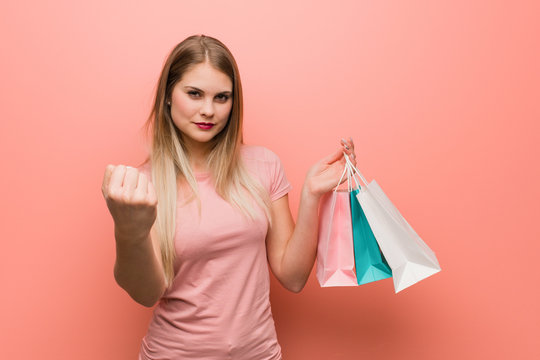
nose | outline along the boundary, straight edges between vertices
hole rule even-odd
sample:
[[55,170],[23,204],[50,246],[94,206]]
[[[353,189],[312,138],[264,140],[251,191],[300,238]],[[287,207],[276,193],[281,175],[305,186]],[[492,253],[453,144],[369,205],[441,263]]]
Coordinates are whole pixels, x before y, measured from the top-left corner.
[[200,110],[200,115],[206,117],[212,117],[214,113],[214,108],[213,99],[204,99],[204,100],[202,103]]

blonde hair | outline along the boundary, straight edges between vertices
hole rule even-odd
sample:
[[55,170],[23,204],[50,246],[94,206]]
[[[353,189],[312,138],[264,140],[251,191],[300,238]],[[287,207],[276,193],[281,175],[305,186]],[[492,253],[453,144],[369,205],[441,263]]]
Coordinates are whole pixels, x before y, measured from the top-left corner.
[[237,65],[231,53],[224,44],[214,38],[202,35],[197,35],[189,37],[177,45],[170,53],[165,63],[158,81],[153,107],[146,123],[146,127],[152,142],[149,158],[152,170],[152,181],[156,191],[158,200],[156,221],[151,234],[159,239],[163,268],[168,287],[174,278],[175,249],[174,243],[177,201],[177,180],[189,186],[182,186],[199,202],[197,182],[189,163],[188,153],[180,130],[174,125],[169,108],[166,104],[170,99],[175,84],[181,80],[183,74],[191,69],[194,65],[207,62],[230,78],[233,84],[232,97],[232,106],[228,121],[224,129],[211,140],[212,149],[207,159],[208,167],[212,175],[217,193],[227,201],[240,210],[249,218],[254,219],[257,213],[253,202],[264,210],[266,216],[270,222],[270,198],[263,186],[246,171],[240,156],[240,148],[243,142],[242,133],[243,112],[242,89]]

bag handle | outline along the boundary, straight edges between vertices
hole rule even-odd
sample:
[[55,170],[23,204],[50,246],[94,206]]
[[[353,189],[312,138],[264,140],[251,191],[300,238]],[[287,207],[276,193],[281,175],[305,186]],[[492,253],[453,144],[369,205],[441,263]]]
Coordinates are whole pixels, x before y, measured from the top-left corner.
[[354,182],[358,188],[362,189],[362,185],[358,181],[357,176],[358,176],[366,188],[368,186],[368,182],[365,178],[360,172],[352,163],[349,157],[346,153],[343,153],[346,161],[342,174],[337,184],[332,191],[336,192],[346,174],[347,176],[348,191],[351,192],[353,188],[353,184],[351,178],[355,181]]
[[[336,192],[338,188],[345,176],[346,174],[347,178],[347,186],[348,192],[352,192],[353,188],[353,183],[351,179],[351,178],[354,179],[354,183],[356,183],[356,188],[361,188],[361,185],[359,184],[354,172],[359,170],[354,168],[354,166],[346,153],[343,153],[346,160],[345,166],[341,176],[337,184],[332,191]],[[360,176],[362,176],[361,173]]]
[[366,188],[368,185],[368,183],[364,177],[360,172],[352,163],[349,158],[349,156],[344,153],[345,158],[346,162],[346,166],[348,166],[350,173],[351,171],[352,177],[355,181],[358,187],[361,188],[360,184],[358,184],[356,176],[357,173],[358,175],[365,186]]
[[[340,178],[337,184],[334,188],[333,191],[336,192],[343,179],[345,175],[346,174],[347,174],[348,188],[349,190],[350,186],[350,170],[347,166],[347,163]],[[349,191],[350,193],[350,190]]]
[[[362,189],[356,177],[352,168],[352,164],[349,159],[349,162],[346,162],[345,167],[347,168],[348,172],[347,172],[349,180],[349,192],[352,192],[353,188],[353,184],[351,180],[350,181],[351,177],[353,179],[355,184],[356,184],[356,188]],[[344,154],[345,157],[348,157],[346,156],[348,155]]]

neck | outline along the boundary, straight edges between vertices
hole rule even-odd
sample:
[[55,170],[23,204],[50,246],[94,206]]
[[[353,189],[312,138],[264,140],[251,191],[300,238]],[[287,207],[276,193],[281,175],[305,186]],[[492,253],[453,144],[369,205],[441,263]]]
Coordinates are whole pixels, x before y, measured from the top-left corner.
[[184,142],[188,153],[189,160],[191,167],[194,172],[208,172],[207,159],[209,154],[211,150],[211,143],[202,143],[190,141],[189,140]]

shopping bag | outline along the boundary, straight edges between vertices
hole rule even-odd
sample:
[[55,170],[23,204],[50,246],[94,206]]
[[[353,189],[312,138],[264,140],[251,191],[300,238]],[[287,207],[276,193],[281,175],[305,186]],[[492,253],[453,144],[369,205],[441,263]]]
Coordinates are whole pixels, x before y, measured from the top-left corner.
[[355,189],[350,192],[350,197],[353,233],[354,255],[357,281],[358,285],[366,284],[372,282],[392,277],[392,272],[381,251],[359,202],[356,196],[361,189]]
[[356,196],[358,200],[380,248],[392,271],[395,291],[396,293],[440,271],[440,266],[434,253],[413,229],[385,194],[374,179],[369,184],[358,170],[350,161],[346,155],[345,157],[347,162],[364,184]]
[[321,199],[319,218],[319,232],[317,254],[317,277],[321,287],[340,286],[356,286],[357,284],[354,266],[354,259],[351,217],[349,191],[338,191],[334,190],[324,195]]

